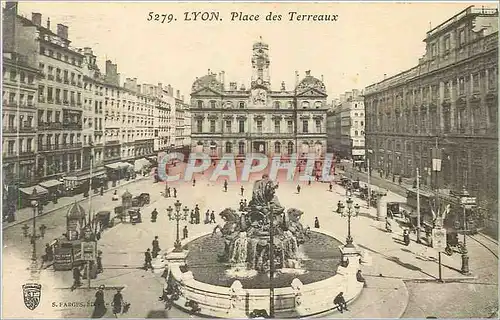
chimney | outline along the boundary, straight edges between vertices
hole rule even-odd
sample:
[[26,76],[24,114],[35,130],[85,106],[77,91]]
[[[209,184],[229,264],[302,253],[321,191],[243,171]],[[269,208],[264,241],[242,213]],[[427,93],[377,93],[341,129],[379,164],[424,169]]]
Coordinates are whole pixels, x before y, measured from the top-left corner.
[[62,38],[64,39],[68,39],[68,27],[62,24],[57,24],[57,35]]
[[306,76],[310,76],[311,72],[311,70],[307,70],[306,72],[305,70]]
[[181,100],[184,101],[184,95],[181,95]]
[[32,15],[32,20],[33,24],[35,24],[37,26],[41,26],[42,21],[42,17],[41,13],[37,13],[33,12]]
[[212,70],[208,69],[208,75],[211,75],[211,71]]
[[321,82],[324,82],[324,77],[325,76],[321,75]]
[[50,18],[48,18],[47,21],[47,29],[51,30],[50,29]]
[[384,73],[383,80],[386,80],[387,76],[388,75]]
[[180,99],[180,90],[176,90],[176,98],[179,99]]

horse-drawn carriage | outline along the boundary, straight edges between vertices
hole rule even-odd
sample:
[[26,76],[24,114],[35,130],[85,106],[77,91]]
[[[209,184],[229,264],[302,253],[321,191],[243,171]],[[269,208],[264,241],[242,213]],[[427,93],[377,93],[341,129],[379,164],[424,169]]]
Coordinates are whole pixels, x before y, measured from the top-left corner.
[[141,193],[141,194],[132,198],[132,206],[135,207],[140,207],[150,204],[150,194],[148,193]]

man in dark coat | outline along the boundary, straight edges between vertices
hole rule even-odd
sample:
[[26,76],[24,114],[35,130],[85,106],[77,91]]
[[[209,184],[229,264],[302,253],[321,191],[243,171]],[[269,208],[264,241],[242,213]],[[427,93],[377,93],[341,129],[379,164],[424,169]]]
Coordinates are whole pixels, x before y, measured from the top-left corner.
[[117,318],[117,314],[120,314],[122,310],[123,302],[123,296],[121,293],[121,288],[118,288],[116,293],[113,298],[113,313]]
[[200,223],[200,209],[197,203],[195,206],[195,223],[198,224]]
[[75,288],[81,286],[81,273],[79,268],[77,267],[76,266],[73,270],[73,281],[74,279],[73,287]]
[[177,198],[177,190],[178,189],[174,188],[173,189],[174,198]]
[[215,213],[212,209],[212,211],[210,215],[210,223],[216,223],[215,218]]
[[210,222],[210,210],[207,210],[205,214],[205,224],[211,223]]
[[244,188],[242,185],[240,189],[241,193],[241,196],[245,195],[244,194]]
[[149,247],[145,253],[145,262],[144,267],[146,271],[150,268],[152,271],[153,273],[154,269],[152,265],[152,261],[151,250],[150,251]]
[[161,250],[159,246],[159,243],[158,236],[155,236],[154,240],[152,242],[152,258],[156,258]]
[[300,194],[301,186],[299,185],[297,185],[297,193]]
[[186,226],[184,226],[183,231],[183,239],[187,239],[188,237],[188,227]]
[[346,302],[343,296],[343,292],[341,292],[334,298],[333,302],[335,306],[337,306],[338,309],[342,314],[344,310],[347,311],[348,311],[347,307]]
[[156,222],[158,214],[157,210],[156,209],[156,208],[152,211],[151,216],[151,222]]
[[106,310],[104,298],[104,290],[105,286],[101,285],[95,295],[94,308],[93,315],[92,313],[92,318],[100,318],[104,316],[106,312]]

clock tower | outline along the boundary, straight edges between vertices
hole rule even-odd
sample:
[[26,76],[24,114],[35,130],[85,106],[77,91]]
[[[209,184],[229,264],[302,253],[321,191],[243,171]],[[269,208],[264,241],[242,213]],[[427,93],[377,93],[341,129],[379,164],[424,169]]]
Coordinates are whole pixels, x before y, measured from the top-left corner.
[[270,87],[269,64],[270,66],[269,53],[269,49],[268,45],[262,42],[262,37],[260,37],[260,40],[253,45],[252,64],[252,72],[251,87],[252,89],[256,88],[269,89]]

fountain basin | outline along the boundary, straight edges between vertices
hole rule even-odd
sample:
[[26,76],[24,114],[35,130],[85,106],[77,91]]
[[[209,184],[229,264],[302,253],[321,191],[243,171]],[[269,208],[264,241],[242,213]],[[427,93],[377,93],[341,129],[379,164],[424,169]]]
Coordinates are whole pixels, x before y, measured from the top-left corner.
[[[207,251],[203,250],[204,246],[198,244],[208,241],[207,234],[201,234],[184,242],[193,252],[188,253],[187,264],[187,271],[178,263],[171,263],[169,267],[171,271],[171,280],[177,284],[183,296],[174,304],[183,309],[186,301],[191,300],[195,301],[200,305],[202,315],[219,318],[245,318],[255,309],[265,309],[269,313],[269,288],[264,285],[269,283],[268,279],[256,281],[251,279],[231,278],[224,273],[225,265],[209,260],[205,261],[204,273],[196,268],[195,259],[214,259]],[[275,318],[291,318],[317,316],[325,315],[334,309],[333,299],[340,292],[344,293],[345,300],[349,303],[359,296],[364,285],[356,280],[356,273],[359,268],[359,257],[351,257],[346,268],[338,265],[340,254],[337,247],[340,242],[333,235],[321,230],[315,230],[314,234],[317,239],[327,239],[338,258],[331,261],[332,271],[314,274],[313,272],[300,275],[280,274],[276,280],[282,280],[274,291],[275,311]],[[236,279],[244,285],[238,290],[230,287]],[[299,278],[300,286],[293,287],[291,283],[294,278]],[[218,274],[214,272],[207,266],[212,264],[219,270]],[[212,251],[219,252],[214,246]],[[189,267],[193,262],[193,269]],[[266,277],[265,273],[259,276]],[[324,255],[325,250],[321,248]],[[207,274],[211,276],[203,276]]]

